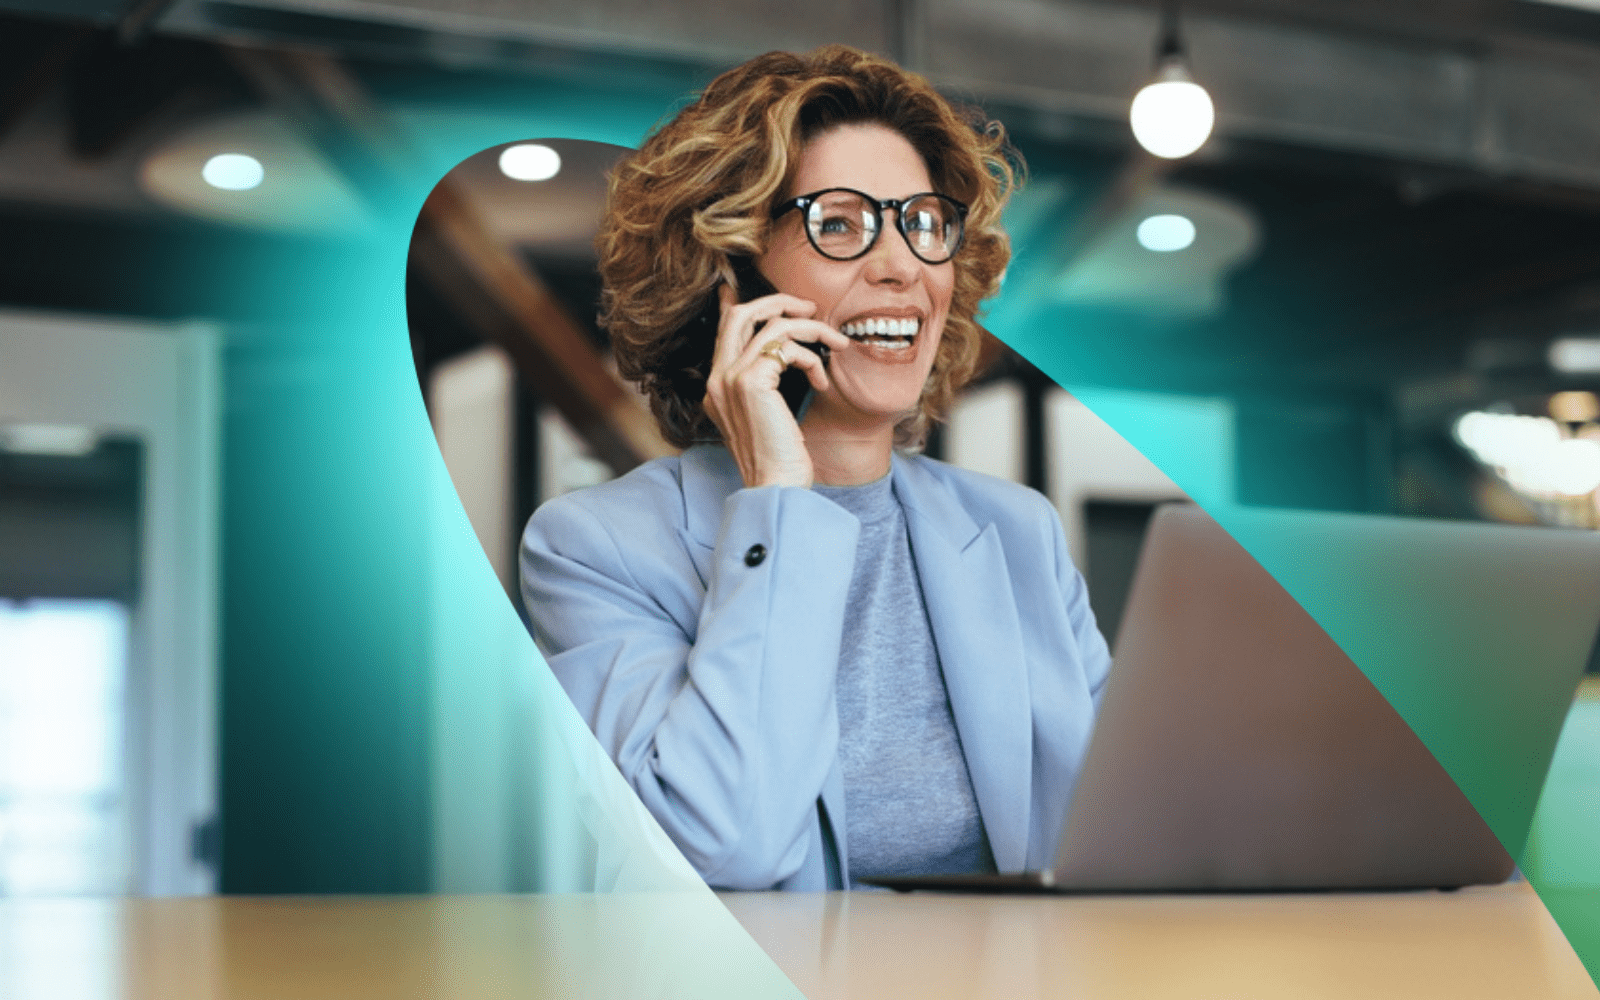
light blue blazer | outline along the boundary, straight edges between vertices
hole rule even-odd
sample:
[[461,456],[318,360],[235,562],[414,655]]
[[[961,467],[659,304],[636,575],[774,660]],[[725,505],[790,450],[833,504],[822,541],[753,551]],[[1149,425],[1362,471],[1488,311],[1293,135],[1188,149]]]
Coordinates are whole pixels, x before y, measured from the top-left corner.
[[[523,535],[522,592],[539,647],[585,721],[650,811],[708,883],[717,888],[822,890],[850,884],[834,680],[859,526],[853,515],[809,489],[772,487],[746,489],[727,450],[700,445],[675,458],[655,460],[612,482],[553,500],[536,511]],[[892,471],[963,751],[995,861],[1002,872],[1042,868],[1051,862],[1111,661],[1053,507],[1036,491],[920,457],[895,455]]]

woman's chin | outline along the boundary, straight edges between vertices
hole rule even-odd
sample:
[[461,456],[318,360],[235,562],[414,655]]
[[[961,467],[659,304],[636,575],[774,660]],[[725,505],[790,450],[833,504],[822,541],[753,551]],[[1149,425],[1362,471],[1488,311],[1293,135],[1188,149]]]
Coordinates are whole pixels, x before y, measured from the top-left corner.
[[874,430],[885,427],[891,429],[914,410],[921,394],[891,393],[851,393],[833,385],[827,392],[816,394],[807,416],[806,425],[823,424],[867,430]]

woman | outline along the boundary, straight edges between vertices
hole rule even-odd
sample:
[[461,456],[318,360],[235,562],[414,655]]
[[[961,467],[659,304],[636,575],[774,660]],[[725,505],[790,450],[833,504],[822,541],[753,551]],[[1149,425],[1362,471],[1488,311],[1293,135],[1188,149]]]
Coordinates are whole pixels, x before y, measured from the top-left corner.
[[[831,46],[806,56],[772,53],[725,73],[615,171],[599,242],[606,322],[624,375],[641,383],[665,436],[687,451],[540,508],[523,538],[523,593],[540,647],[578,709],[651,812],[711,886],[727,888],[837,889],[869,875],[1036,869],[1050,862],[1110,660],[1053,508],[1035,491],[894,450],[916,445],[972,370],[978,346],[977,303],[995,291],[1009,254],[998,216],[1013,181],[998,126],[973,129],[921,78],[858,50]],[[794,411],[779,388],[788,368],[804,374],[807,403]]]

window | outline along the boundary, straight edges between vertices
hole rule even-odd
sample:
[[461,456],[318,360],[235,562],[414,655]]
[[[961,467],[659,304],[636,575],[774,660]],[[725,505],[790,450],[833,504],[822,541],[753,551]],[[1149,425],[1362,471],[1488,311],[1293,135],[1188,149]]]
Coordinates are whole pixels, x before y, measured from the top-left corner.
[[0,600],[0,895],[101,895],[128,892],[129,833],[122,761],[124,698],[129,622],[126,606],[111,600]]

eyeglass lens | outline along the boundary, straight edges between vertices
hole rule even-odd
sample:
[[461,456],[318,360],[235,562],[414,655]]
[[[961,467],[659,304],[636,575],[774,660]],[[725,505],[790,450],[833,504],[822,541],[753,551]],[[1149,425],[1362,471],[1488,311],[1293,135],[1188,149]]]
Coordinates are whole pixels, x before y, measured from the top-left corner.
[[[847,191],[829,191],[818,195],[807,211],[808,233],[814,246],[825,255],[837,259],[851,259],[864,253],[876,241],[881,217],[877,205],[859,194]],[[901,228],[913,253],[928,263],[940,263],[952,257],[961,239],[961,220],[956,206],[946,198],[930,194],[914,198],[900,208]]]

